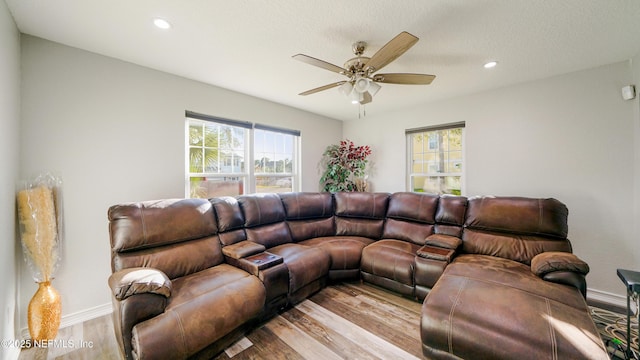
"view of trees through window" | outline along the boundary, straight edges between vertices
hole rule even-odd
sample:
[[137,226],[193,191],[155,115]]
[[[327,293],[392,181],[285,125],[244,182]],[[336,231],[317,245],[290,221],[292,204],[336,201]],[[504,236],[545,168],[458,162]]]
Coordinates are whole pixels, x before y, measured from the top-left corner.
[[282,192],[293,191],[297,178],[296,153],[299,136],[285,132],[273,131],[246,126],[235,126],[225,123],[188,118],[187,148],[188,154],[187,195],[194,198],[207,198],[219,196],[234,196],[254,192]]
[[189,146],[189,177],[190,197],[205,198],[224,195],[238,195],[243,193],[244,185],[247,179],[247,174],[245,168],[245,133],[247,129],[207,121],[191,120],[189,124],[188,142]]
[[254,153],[256,188],[257,192],[280,192],[291,191],[293,180],[294,165],[293,161],[294,157],[294,138],[292,135],[256,129],[254,132]]
[[428,131],[407,131],[410,161],[409,168],[409,182],[410,190],[416,192],[425,192],[439,194],[451,194],[460,195],[462,191],[463,147],[463,127],[455,127],[451,128]]

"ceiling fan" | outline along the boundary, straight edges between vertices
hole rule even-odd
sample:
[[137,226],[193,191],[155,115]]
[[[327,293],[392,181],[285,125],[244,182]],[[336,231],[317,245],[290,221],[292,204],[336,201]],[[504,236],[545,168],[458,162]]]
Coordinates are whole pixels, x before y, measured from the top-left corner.
[[346,61],[343,68],[319,59],[302,54],[293,55],[294,59],[346,76],[348,80],[340,81],[312,89],[298,94],[304,96],[336,87],[339,87],[340,92],[349,97],[354,104],[366,104],[371,102],[374,96],[382,86],[377,83],[423,85],[428,85],[435,79],[435,75],[408,73],[396,73],[378,74],[377,72],[403,54],[420,39],[405,31],[399,34],[382,47],[371,58],[362,56],[367,44],[363,41],[355,42],[352,47],[355,57]]

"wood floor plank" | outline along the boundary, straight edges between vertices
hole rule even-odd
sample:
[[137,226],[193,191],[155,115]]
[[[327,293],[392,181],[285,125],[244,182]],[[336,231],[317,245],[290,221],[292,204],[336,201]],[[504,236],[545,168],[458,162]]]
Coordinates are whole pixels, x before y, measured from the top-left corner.
[[343,283],[332,286],[343,291],[366,295],[374,299],[400,307],[415,314],[420,315],[421,313],[422,303],[414,299],[405,297],[400,295],[370,284],[358,282],[352,282],[348,283]]
[[93,319],[83,323],[83,337],[76,340],[84,340],[85,342],[82,346],[82,354],[89,354],[93,356],[81,357],[79,359],[97,359],[119,359],[121,355],[117,341],[114,335],[114,328],[111,316],[110,316],[105,320],[100,319],[102,318]]
[[343,334],[307,315],[296,308],[293,308],[280,315],[295,325],[329,349],[340,356],[344,359],[356,358],[360,360],[374,360],[379,358],[369,353],[356,342],[344,337]]
[[356,303],[349,304],[343,299],[332,298],[329,293],[324,291],[313,296],[309,301],[319,305],[337,316],[340,316],[346,319],[351,323],[365,329],[388,342],[416,356],[422,356],[419,327],[419,317],[395,319],[380,313],[375,307],[365,303],[355,304]]
[[297,309],[325,324],[332,327],[335,331],[339,332],[351,340],[359,343],[372,354],[378,356],[383,359],[418,359],[420,358],[400,348],[380,337],[347,320],[340,316],[309,300],[306,300],[295,306]]
[[306,359],[311,360],[341,360],[342,358],[331,350],[286,319],[281,316],[276,316],[267,323],[265,327],[270,330],[283,341],[291,347]]
[[252,346],[253,346],[253,344],[248,338],[244,337],[242,337],[242,338],[234,343],[230,346],[224,350],[224,353],[228,356],[226,357],[232,358],[237,354]]
[[[233,360],[252,360],[269,358],[274,359],[304,360],[305,358],[277,336],[271,330],[264,326],[263,326],[253,330],[246,336],[254,345],[239,353],[233,357]],[[226,354],[224,352],[214,359],[220,360],[225,358]]]
[[397,331],[412,337],[414,340],[420,340],[419,327],[417,323],[419,319],[418,315],[405,309],[371,297],[361,294],[354,296],[337,288],[328,288],[316,297],[312,298],[313,301],[320,300],[323,296],[336,301],[345,310],[353,309],[363,317],[372,321],[376,320]]

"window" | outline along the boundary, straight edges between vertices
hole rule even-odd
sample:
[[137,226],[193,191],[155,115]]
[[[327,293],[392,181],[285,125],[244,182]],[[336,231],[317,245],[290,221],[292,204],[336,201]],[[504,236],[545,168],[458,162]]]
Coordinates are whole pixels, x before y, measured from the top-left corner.
[[208,198],[220,196],[235,196],[247,193],[262,192],[285,192],[299,190],[298,155],[300,132],[293,130],[281,129],[259,124],[218,118],[187,111],[186,128],[186,196],[194,198]]
[[294,150],[296,139],[295,135],[274,131],[270,131],[256,126],[254,133],[254,154],[255,170],[256,192],[262,193],[267,192],[283,192],[292,191],[294,180],[294,164],[295,154]]
[[406,130],[407,139],[408,177],[408,191],[461,195],[463,191],[463,146],[464,122],[440,126]]

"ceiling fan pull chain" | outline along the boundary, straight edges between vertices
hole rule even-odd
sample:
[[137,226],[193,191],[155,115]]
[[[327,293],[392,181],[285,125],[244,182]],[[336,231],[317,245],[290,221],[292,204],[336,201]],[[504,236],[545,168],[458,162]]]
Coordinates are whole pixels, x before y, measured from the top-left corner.
[[366,117],[366,106],[367,105],[359,104],[358,108],[359,108],[358,118],[361,119],[362,117]]

